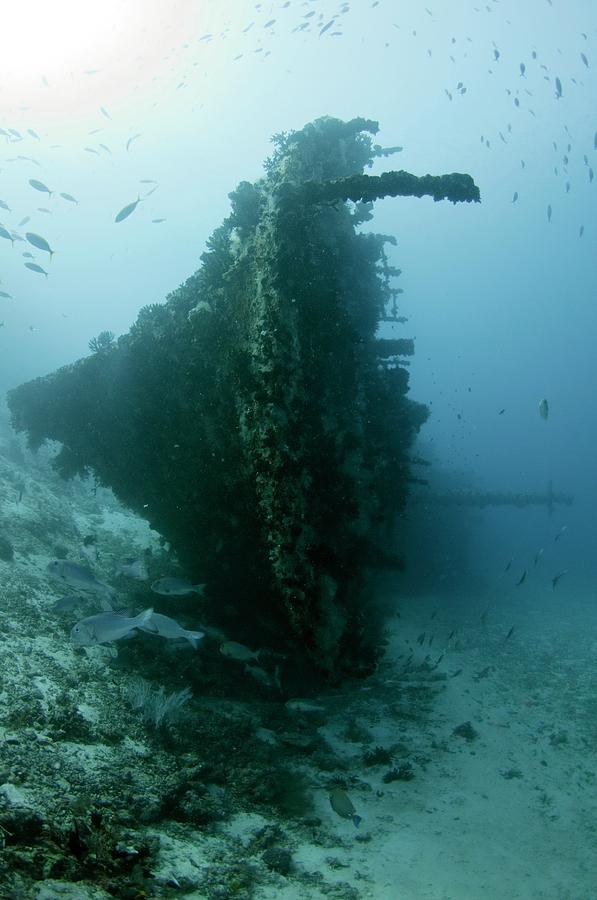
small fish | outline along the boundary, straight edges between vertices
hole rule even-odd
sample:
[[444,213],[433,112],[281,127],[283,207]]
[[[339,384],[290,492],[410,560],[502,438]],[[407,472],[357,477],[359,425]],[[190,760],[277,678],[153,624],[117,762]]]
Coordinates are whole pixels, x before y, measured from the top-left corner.
[[557,542],[563,535],[566,531],[567,529],[567,525],[563,525],[553,540]]
[[275,680],[266,670],[261,667],[247,664],[244,667],[244,672],[248,674],[265,687],[272,688],[278,686]]
[[525,77],[526,66],[524,62],[519,63],[520,75],[521,77]]
[[39,141],[40,139],[39,135],[32,129],[28,127],[27,132],[28,132],[30,136]]
[[536,567],[542,556],[544,552],[544,548],[540,548],[535,555],[534,562],[534,567]]
[[581,225],[579,229],[579,238],[583,238],[582,237],[584,233],[584,225]]
[[508,572],[511,567],[513,560],[513,558],[509,560],[504,569],[504,572]]
[[158,218],[156,219],[151,219],[152,223],[157,224],[162,223],[166,221],[166,218]]
[[334,787],[330,790],[329,797],[330,804],[335,813],[342,818],[353,820],[352,821],[357,828],[363,819],[357,815],[353,805],[345,790],[340,787]]
[[129,151],[130,147],[133,142],[134,141],[141,136],[141,133],[137,133],[128,139],[126,145],[126,150]]
[[17,227],[21,227],[28,223],[30,220],[30,216],[26,216],[19,222]]
[[100,106],[100,111],[107,119],[111,120],[111,117],[107,110],[102,106]]
[[39,212],[42,212],[47,214],[51,214],[53,212],[49,209],[47,208],[43,208],[39,207],[41,208],[37,208]]
[[155,180],[151,179],[141,179],[139,183],[148,184],[157,184],[157,182]]
[[121,575],[138,581],[148,581],[149,575],[145,562],[142,558],[127,558],[119,565],[114,574],[117,576]]
[[514,626],[512,626],[508,632],[504,640],[504,643],[511,637],[514,631]]
[[597,149],[597,130],[594,134],[594,149]]
[[327,22],[320,30],[319,33],[319,37],[320,37],[330,29],[333,25],[335,21],[335,18],[333,18]]
[[64,192],[60,192],[59,196],[68,201],[73,203],[78,204],[78,202],[75,197],[68,193]]
[[294,712],[307,714],[314,713],[325,713],[325,707],[305,699],[295,698],[286,701],[285,706],[290,712]]
[[128,204],[119,211],[114,220],[115,223],[119,223],[128,217],[134,211],[141,200],[140,196],[138,196],[137,200],[133,202]]
[[112,152],[108,146],[102,143],[100,143],[99,146],[111,155],[112,155]]
[[0,208],[4,209],[10,212],[12,211],[11,209],[5,201],[1,200],[0,201]]
[[13,299],[12,295],[4,291],[0,291],[0,297],[3,298],[9,299]]
[[425,640],[426,634],[427,633],[423,632],[417,638],[417,643],[422,646]]
[[552,214],[552,209],[551,205],[548,205],[547,208],[547,220],[549,224],[551,222]]
[[29,179],[29,185],[37,191],[47,193],[51,197],[53,193],[45,184],[40,181],[36,179]]
[[519,197],[519,195],[517,191],[515,191],[513,195],[512,201],[511,201],[513,204],[516,203]]
[[500,51],[496,48],[494,48],[493,53],[494,57],[494,61],[499,61],[500,55]]
[[26,262],[24,265],[30,270],[37,273],[42,274],[47,278],[48,274],[42,267],[35,263],[30,262]]
[[244,645],[234,641],[226,641],[220,645],[219,650],[222,655],[229,659],[233,659],[238,661],[247,662],[250,660],[258,660],[261,652],[260,650],[254,651]]
[[505,412],[506,411],[505,408],[502,408],[498,413],[498,415],[503,415]]
[[547,399],[543,398],[540,402],[538,407],[540,416],[544,421],[547,421],[549,414],[549,405]]
[[524,570],[518,581],[515,584],[515,586],[521,586],[524,582],[526,578],[527,572],[528,571]]
[[85,147],[84,149],[85,151],[99,156],[100,155],[98,150],[89,147]]
[[560,99],[562,96],[562,85],[560,80],[558,76],[555,79],[555,93],[556,99]]
[[585,52],[581,52],[580,55],[582,61],[587,68],[589,67],[589,62],[587,56],[583,53]]
[[478,683],[479,681],[484,679],[488,677],[491,673],[493,671],[493,667],[489,665],[479,672],[474,674],[473,677],[474,681]]
[[589,166],[588,173],[589,177],[589,181],[591,184],[594,178],[594,172],[592,168],[590,167]]
[[60,598],[51,605],[52,612],[59,613],[70,613],[75,609],[83,606],[89,603],[89,598],[81,594],[73,594]]
[[552,584],[552,590],[556,591],[555,590],[555,589],[560,579],[566,574],[567,574],[567,570],[563,570],[563,571],[559,573],[555,576],[553,577],[551,582]]
[[186,596],[195,593],[202,597],[206,584],[192,584],[189,580],[172,577],[165,577],[155,581],[150,585],[153,592],[163,596]]
[[32,259],[34,258],[33,254],[27,251],[25,252],[23,252],[22,255],[23,257]]
[[86,618],[75,624],[71,631],[71,642],[77,646],[91,646],[114,641],[127,637],[137,629],[147,625],[153,614],[153,609],[149,608],[133,617],[128,617],[112,612],[104,612]]
[[188,641],[194,649],[197,649],[198,642],[205,637],[205,633],[201,631],[193,631],[185,629],[176,622],[173,618],[157,613],[153,612],[145,624],[138,626],[142,630],[169,639],[183,639]]
[[14,237],[2,226],[0,226],[0,237],[4,238],[11,241],[11,244],[14,244]]
[[38,249],[48,252],[50,255],[50,262],[55,251],[53,251],[48,243],[44,238],[37,234],[33,233],[27,232],[25,236],[27,240],[30,244]]
[[98,579],[90,568],[86,567],[65,559],[55,559],[49,563],[46,570],[52,578],[79,590],[99,594],[107,598],[112,599],[115,593],[113,588]]

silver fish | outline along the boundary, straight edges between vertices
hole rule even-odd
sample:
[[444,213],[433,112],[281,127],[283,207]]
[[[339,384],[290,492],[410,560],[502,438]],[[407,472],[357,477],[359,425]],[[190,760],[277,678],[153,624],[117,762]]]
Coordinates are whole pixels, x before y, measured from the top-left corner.
[[81,594],[72,594],[60,598],[53,603],[51,607],[51,610],[56,613],[68,613],[79,607],[81,607],[89,603],[89,597]]
[[133,202],[128,204],[119,211],[114,220],[115,223],[119,223],[128,217],[136,208],[139,202],[143,202],[139,195],[137,200]]
[[12,235],[2,226],[0,226],[0,237],[4,238],[11,241],[11,244],[14,244],[14,239]]
[[205,588],[205,584],[192,584],[189,580],[172,577],[165,577],[154,581],[151,585],[151,590],[155,593],[165,596],[186,596],[195,593],[201,596]]
[[46,239],[39,235],[35,233],[27,232],[25,236],[27,240],[30,244],[38,249],[48,252],[50,255],[50,262],[54,253]]
[[78,204],[78,201],[71,194],[64,192],[60,192],[60,197],[68,201]]
[[148,624],[154,610],[150,608],[133,617],[128,617],[112,612],[100,613],[86,618],[75,624],[71,632],[71,642],[77,646],[92,646],[125,638],[137,629]]
[[232,641],[226,641],[219,646],[220,653],[227,658],[246,662],[250,660],[259,660],[260,650],[254,651],[242,644]]
[[32,271],[37,273],[42,274],[47,278],[48,273],[40,266],[35,263],[28,262],[23,265]]
[[325,713],[325,707],[305,699],[296,698],[286,701],[285,706],[289,711],[308,714],[311,713]]
[[31,187],[40,192],[46,193],[51,197],[53,193],[46,185],[40,181],[36,179],[29,179],[29,183]]
[[139,558],[126,558],[117,568],[115,572],[115,576],[121,575],[139,581],[148,581],[149,575],[147,568],[143,559]]
[[47,571],[52,578],[82,591],[100,594],[107,598],[113,598],[115,591],[112,587],[98,579],[90,568],[65,559],[55,559],[48,564]]
[[139,627],[143,630],[156,634],[167,639],[184,639],[188,641],[194,649],[197,649],[198,642],[206,635],[201,631],[193,631],[185,629],[176,622],[173,618],[154,612],[146,624]]
[[543,420],[547,421],[549,414],[549,405],[547,399],[543,398],[540,402],[538,407],[540,416]]
[[12,210],[11,209],[5,201],[1,200],[0,201],[0,208],[4,209],[10,212]]

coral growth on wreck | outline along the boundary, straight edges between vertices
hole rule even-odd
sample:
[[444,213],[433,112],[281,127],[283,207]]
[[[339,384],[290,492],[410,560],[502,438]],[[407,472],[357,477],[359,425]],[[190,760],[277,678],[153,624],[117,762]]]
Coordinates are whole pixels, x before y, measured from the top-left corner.
[[427,408],[408,399],[408,374],[400,359],[414,350],[409,337],[380,341],[376,336],[381,318],[403,321],[397,314],[396,270],[389,267],[384,248],[391,237],[360,231],[377,196],[408,194],[460,201],[478,200],[478,189],[466,175],[417,178],[402,171],[367,177],[363,170],[388,152],[372,143],[378,124],[361,118],[347,122],[325,117],[294,133],[277,135],[263,180],[241,183],[231,195],[232,212],[210,238],[199,270],[161,303],[144,307],[129,332],[90,357],[13,390],[8,399],[16,429],[27,431],[33,447],[50,437],[63,444],[54,464],[66,477],[89,470],[168,539],[190,576],[208,585],[201,610],[240,639],[281,648],[296,665],[331,674],[372,671],[379,651],[379,619],[368,599],[367,571],[400,562],[383,552],[383,541],[403,508],[409,485],[409,451],[415,434],[427,417]]

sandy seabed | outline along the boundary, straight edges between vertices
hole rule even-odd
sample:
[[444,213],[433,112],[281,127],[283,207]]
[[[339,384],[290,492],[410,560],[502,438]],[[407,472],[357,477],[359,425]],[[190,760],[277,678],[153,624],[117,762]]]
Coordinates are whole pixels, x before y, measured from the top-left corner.
[[[78,841],[91,840],[80,823],[91,814],[79,798],[105,779],[104,817],[110,815],[109,798],[119,801],[119,771],[138,781],[137,792],[149,802],[164,767],[189,766],[188,753],[179,761],[172,739],[164,749],[149,726],[136,719],[122,699],[123,685],[136,674],[115,664],[116,647],[74,652],[67,637],[72,624],[50,608],[60,594],[47,578],[46,565],[58,540],[74,555],[84,533],[96,532],[105,563],[158,545],[158,536],[101,491],[61,485],[42,458],[35,462],[5,435],[0,450],[0,531],[14,547],[14,559],[0,561],[0,827],[5,847],[0,853],[0,897],[42,900],[101,900],[110,897],[263,898],[361,900],[591,900],[597,896],[597,605],[594,598],[577,596],[563,583],[554,594],[531,587],[515,606],[494,589],[490,599],[432,596],[401,598],[388,625],[388,650],[375,676],[310,699],[324,711],[288,714],[281,696],[256,687],[256,697],[231,702],[193,695],[199,714],[235,716],[255,744],[292,749],[292,763],[309,785],[311,812],[296,818],[238,803],[208,828],[160,814],[129,822],[128,840],[109,850],[124,857],[147,845],[144,880],[137,874],[76,879],[61,876],[60,860],[43,843],[60,817],[79,822]],[[359,827],[333,813],[327,796],[331,781],[340,776],[361,820]],[[230,788],[207,784],[204,793],[213,803]],[[63,854],[81,852],[69,828]],[[68,717],[80,730],[65,737]]]

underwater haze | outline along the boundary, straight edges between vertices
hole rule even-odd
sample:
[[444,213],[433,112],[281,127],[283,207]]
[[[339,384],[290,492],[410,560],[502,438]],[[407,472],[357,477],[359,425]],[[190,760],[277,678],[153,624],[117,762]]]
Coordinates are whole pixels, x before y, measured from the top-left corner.
[[[597,193],[597,5],[591,0],[280,0],[256,3],[243,0],[35,0],[3,10],[0,40],[0,396],[0,461],[0,896],[42,900],[140,897],[428,900],[587,900],[596,896],[597,598],[596,471]],[[212,297],[239,290],[239,322],[284,271],[269,256],[287,251],[282,224],[270,225],[280,197],[271,184],[311,163],[309,146],[288,137],[315,122],[323,145],[340,119],[350,133],[320,184],[354,174],[342,153],[356,146],[355,174],[468,175],[481,196],[337,193],[310,231],[324,275],[340,270],[336,299],[374,291],[364,273],[381,261],[396,270],[393,310],[376,308],[375,339],[414,339],[414,347],[375,365],[407,372],[385,409],[400,435],[387,437],[368,360],[355,353],[355,442],[328,478],[299,477],[293,464],[276,469],[277,485],[301,483],[291,511],[332,535],[287,572],[304,547],[275,488],[268,493],[267,540],[251,545],[252,519],[233,507],[241,477],[257,484],[269,462],[267,441],[247,440],[259,463],[215,483],[212,468],[199,485],[183,441],[214,405],[150,364],[192,369],[189,345],[134,344],[148,305],[207,318]],[[250,432],[249,377],[243,356],[235,378],[214,377],[214,398],[224,394]],[[122,353],[87,405],[73,364],[88,356],[99,365]],[[233,314],[205,337],[205,368],[217,346],[229,362],[237,322]],[[272,367],[271,409],[299,447],[303,432],[275,391],[286,370]],[[248,268],[216,275],[219,228],[230,214],[229,254]],[[322,457],[344,427],[349,402],[328,411]],[[350,263],[366,233],[396,238],[368,257]],[[268,617],[269,566],[288,592],[278,612]],[[375,507],[354,469],[364,461],[378,476]],[[137,404],[139,385],[149,394],[133,429],[123,403]],[[276,239],[247,238],[258,193],[259,228]],[[306,570],[321,591],[316,602],[297,585]],[[381,529],[384,491],[395,501],[391,527]],[[258,311],[249,327],[261,338],[273,320]],[[344,353],[338,348],[338,383],[353,384]],[[168,382],[180,389],[175,414],[159,388]],[[324,331],[327,312],[315,306],[312,320]],[[224,436],[222,470],[236,451]],[[227,435],[224,415],[205,432]],[[383,535],[376,558],[362,545]],[[297,296],[319,289],[306,275]],[[223,531],[203,538],[221,513]],[[396,496],[383,480],[394,466]],[[63,444],[61,474],[51,464]],[[272,538],[278,513],[284,540]],[[347,538],[343,518],[359,520]]]

